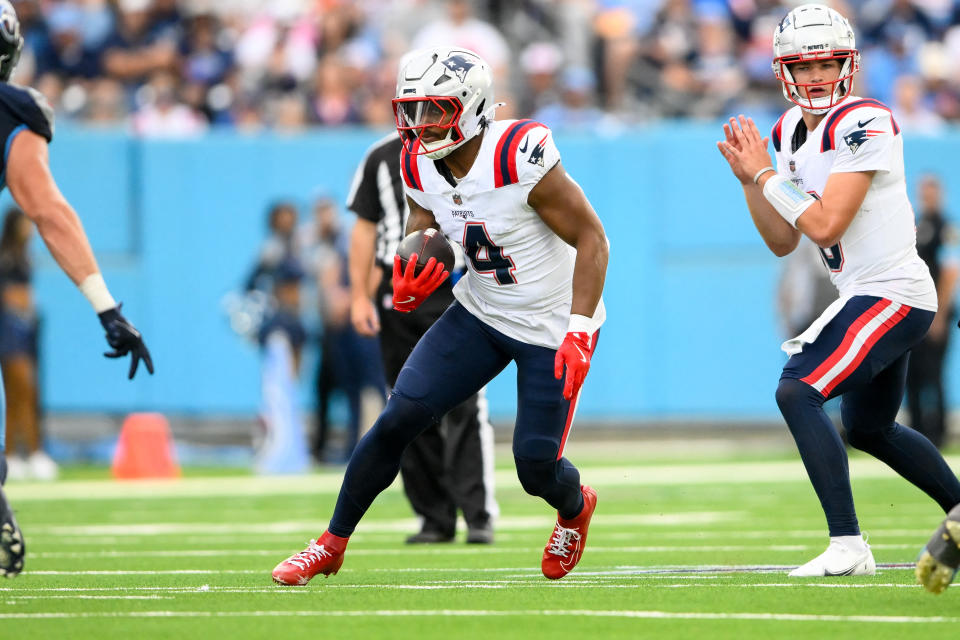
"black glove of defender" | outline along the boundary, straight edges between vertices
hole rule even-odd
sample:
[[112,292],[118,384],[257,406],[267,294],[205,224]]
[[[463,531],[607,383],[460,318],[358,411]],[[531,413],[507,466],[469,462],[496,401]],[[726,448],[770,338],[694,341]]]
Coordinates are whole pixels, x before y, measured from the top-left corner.
[[129,353],[131,357],[131,361],[128,379],[133,379],[138,367],[139,361],[143,360],[148,372],[152,375],[154,371],[152,359],[139,331],[123,316],[120,310],[122,305],[97,314],[106,332],[106,340],[114,351],[104,353],[105,357],[112,358],[120,358]]

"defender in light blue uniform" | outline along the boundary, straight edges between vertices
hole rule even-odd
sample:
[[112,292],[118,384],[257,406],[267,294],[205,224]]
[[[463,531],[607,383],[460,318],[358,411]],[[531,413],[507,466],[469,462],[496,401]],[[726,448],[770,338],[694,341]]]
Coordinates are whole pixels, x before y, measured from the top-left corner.
[[[120,312],[120,308],[107,289],[77,214],[59,192],[48,165],[47,145],[53,138],[53,111],[41,94],[33,89],[14,86],[8,83],[19,57],[23,42],[16,13],[7,0],[0,0],[0,139],[3,143],[2,165],[0,169],[0,189],[7,188],[26,216],[37,225],[39,233],[56,261],[87,298],[97,313],[106,332],[106,338],[113,351],[104,355],[115,358],[131,354],[130,379],[134,375],[139,361],[143,360],[149,372],[153,373],[152,360],[139,332]],[[2,489],[7,473],[5,450],[5,397],[0,383],[0,576],[13,577],[23,570],[25,547],[22,534]]]

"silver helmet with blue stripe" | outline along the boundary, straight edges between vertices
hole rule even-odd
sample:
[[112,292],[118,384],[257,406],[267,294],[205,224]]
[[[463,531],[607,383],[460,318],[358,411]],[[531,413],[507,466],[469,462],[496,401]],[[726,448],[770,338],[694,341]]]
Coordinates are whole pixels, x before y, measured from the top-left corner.
[[[835,10],[821,4],[803,4],[790,11],[774,30],[773,48],[774,52],[773,71],[782,84],[784,96],[807,111],[816,114],[823,114],[850,94],[853,75],[860,69],[860,54],[856,47],[854,32],[847,19]],[[800,83],[794,76],[794,65],[808,65],[825,60],[837,60],[840,65],[839,78],[824,82]]]
[[439,159],[446,156],[482,130],[486,118],[490,117],[494,109],[493,77],[489,65],[477,54],[469,50],[455,47],[437,47],[409,53],[401,60],[393,106],[397,128],[409,153]]

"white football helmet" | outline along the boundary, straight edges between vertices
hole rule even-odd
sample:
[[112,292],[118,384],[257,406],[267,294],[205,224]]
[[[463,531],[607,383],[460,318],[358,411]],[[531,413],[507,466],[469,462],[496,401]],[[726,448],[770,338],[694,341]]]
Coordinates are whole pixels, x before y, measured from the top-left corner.
[[[775,76],[782,82],[784,96],[807,111],[818,115],[825,113],[850,93],[853,75],[860,69],[860,54],[855,45],[854,33],[847,19],[835,10],[821,4],[803,4],[791,10],[775,29],[773,43],[774,57],[772,65]],[[826,82],[802,84],[795,81],[789,66],[802,61],[818,61],[827,59],[837,59],[841,61],[841,69],[838,79]],[[804,89],[823,86],[828,92],[826,96],[810,98]]]
[[[401,61],[398,76],[396,96],[392,101],[397,128],[409,153],[436,160],[444,157],[480,132],[486,119],[494,107],[493,81],[490,67],[479,55],[466,49],[450,47],[437,47],[408,53]],[[436,131],[426,132],[426,129],[444,129],[443,137],[436,139]]]

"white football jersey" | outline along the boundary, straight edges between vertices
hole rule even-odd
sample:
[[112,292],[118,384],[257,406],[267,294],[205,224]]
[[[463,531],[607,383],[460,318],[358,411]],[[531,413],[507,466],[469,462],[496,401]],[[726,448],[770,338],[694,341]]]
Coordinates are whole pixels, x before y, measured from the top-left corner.
[[[478,154],[468,174],[458,181],[451,175],[442,162],[401,152],[401,166],[406,192],[418,205],[432,212],[444,235],[452,242],[461,246],[466,257],[467,271],[454,288],[454,296],[470,313],[505,335],[526,343],[557,349],[564,339],[570,315],[573,273],[576,251],[553,232],[527,202],[530,191],[561,159],[548,128],[531,120],[492,121],[484,133]],[[602,299],[594,315],[595,326],[598,330],[606,316]]]
[[861,207],[837,244],[830,248],[819,250],[833,282],[842,297],[865,295],[882,297],[917,308],[934,311],[938,308],[936,290],[927,266],[917,254],[915,216],[908,199],[904,171],[902,136],[891,111],[879,101],[849,96],[826,114],[815,130],[806,132],[806,140],[794,151],[793,140],[797,126],[803,127],[801,107],[797,106],[787,111],[774,126],[772,134],[778,173],[787,177],[802,190],[820,197],[831,173],[876,171]]

